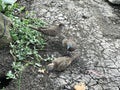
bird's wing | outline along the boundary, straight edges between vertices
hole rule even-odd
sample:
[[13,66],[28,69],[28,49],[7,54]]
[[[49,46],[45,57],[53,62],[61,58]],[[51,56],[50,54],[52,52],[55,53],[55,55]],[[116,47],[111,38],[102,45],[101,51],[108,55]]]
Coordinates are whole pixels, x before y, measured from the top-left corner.
[[57,70],[60,71],[64,70],[68,65],[69,64],[65,61],[62,62],[61,61],[57,67]]
[[67,39],[66,38],[62,40],[62,44],[65,48],[67,45]]
[[53,63],[58,62],[59,63],[65,58],[63,57],[60,57],[56,58],[52,61]]

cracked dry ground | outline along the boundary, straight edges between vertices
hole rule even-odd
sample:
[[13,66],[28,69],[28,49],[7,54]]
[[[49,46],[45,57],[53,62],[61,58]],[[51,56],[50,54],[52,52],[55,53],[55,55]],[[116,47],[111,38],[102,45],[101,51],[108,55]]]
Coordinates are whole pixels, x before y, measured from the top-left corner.
[[[52,77],[44,78],[45,76],[35,73],[30,72],[32,73],[25,72],[29,74],[31,74],[24,77],[23,78],[24,80],[25,77],[30,78],[32,74],[33,76],[34,74],[34,78],[31,83],[31,81],[22,81],[25,85],[21,86],[21,90],[72,90],[72,88],[76,83],[83,82],[85,83],[88,90],[119,90],[120,86],[120,44],[119,35],[120,37],[119,28],[119,6],[112,6],[108,3],[103,0],[51,0],[36,0],[30,5],[31,11],[32,11],[36,12],[35,13],[34,17],[36,17],[40,18],[50,24],[55,20],[57,21],[55,22],[60,22],[64,23],[66,27],[65,28],[62,32],[64,37],[67,36],[75,37],[80,48],[76,51],[80,53],[80,55],[79,60],[74,61],[71,66],[67,68],[64,72],[59,73],[56,77]],[[87,69],[88,70],[90,71],[86,73]],[[23,87],[26,85],[26,88]],[[25,83],[29,83],[28,85]],[[94,70],[95,72],[91,71]],[[51,53],[54,54],[54,52]]]

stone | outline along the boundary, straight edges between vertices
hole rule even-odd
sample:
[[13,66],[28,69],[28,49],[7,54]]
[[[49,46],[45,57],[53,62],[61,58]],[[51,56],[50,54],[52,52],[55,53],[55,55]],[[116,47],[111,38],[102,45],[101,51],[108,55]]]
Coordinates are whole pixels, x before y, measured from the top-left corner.
[[[9,50],[6,46],[5,48],[0,50],[0,78],[5,76],[8,72],[8,71],[12,70],[12,66],[11,66],[13,61],[13,57],[10,55]],[[0,87],[1,87],[1,86],[0,85]]]
[[[1,13],[0,14],[0,38],[1,36],[0,41],[0,48],[5,47],[3,46],[9,45],[9,44],[12,40],[11,35],[10,37],[10,32],[9,31],[12,25],[12,23],[10,19]],[[4,26],[4,20],[6,24]],[[6,29],[5,30],[5,28],[6,28]],[[3,36],[2,37],[2,35],[3,35]]]
[[57,82],[62,86],[67,84],[65,80],[60,78],[59,78],[55,81]]
[[99,85],[95,85],[94,88],[94,90],[103,90],[103,88]]
[[120,0],[107,0],[113,4],[120,4]]
[[64,20],[64,18],[62,17],[58,17],[59,20]]
[[46,9],[41,9],[41,15],[45,14],[47,11]]
[[44,17],[50,18],[51,15],[50,12],[47,12],[46,16]]

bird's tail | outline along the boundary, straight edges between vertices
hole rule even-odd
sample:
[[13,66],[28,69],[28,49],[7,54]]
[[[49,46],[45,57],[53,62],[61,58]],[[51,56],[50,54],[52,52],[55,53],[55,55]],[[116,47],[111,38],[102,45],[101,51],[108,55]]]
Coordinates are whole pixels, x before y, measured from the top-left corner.
[[33,29],[38,31],[38,28],[33,26],[29,25],[29,28]]
[[72,57],[72,61],[79,57],[80,56],[77,52],[77,54],[74,54]]

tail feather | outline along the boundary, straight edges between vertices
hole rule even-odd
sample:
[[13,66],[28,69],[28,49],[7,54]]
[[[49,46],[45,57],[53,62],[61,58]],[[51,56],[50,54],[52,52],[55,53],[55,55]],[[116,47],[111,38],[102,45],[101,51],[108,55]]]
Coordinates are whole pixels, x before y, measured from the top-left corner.
[[76,54],[72,56],[72,62],[74,60],[80,56],[79,54]]
[[33,29],[38,31],[38,28],[33,26],[29,26],[29,28]]

